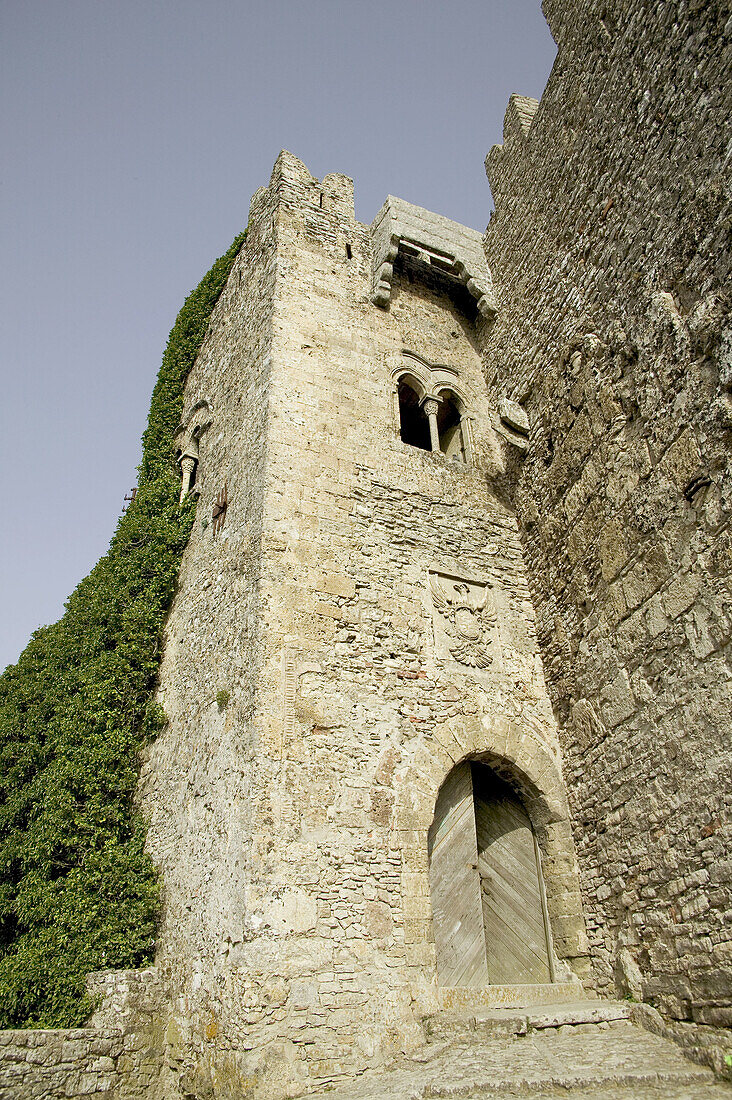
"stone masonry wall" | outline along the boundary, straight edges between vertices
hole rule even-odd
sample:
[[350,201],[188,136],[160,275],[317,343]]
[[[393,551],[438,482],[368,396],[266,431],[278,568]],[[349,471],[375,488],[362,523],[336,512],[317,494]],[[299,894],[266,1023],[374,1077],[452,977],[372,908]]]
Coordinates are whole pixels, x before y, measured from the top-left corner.
[[[494,747],[496,724],[511,718],[556,761],[556,743],[533,640],[532,618],[513,517],[486,480],[501,473],[500,447],[491,428],[495,411],[483,389],[474,320],[414,272],[396,273],[388,312],[370,303],[371,236],[353,219],[352,184],[343,177],[327,177],[322,186],[293,157],[289,162],[289,194],[278,210],[278,249],[282,259],[273,326],[270,426],[260,593],[265,655],[255,716],[258,786],[253,822],[251,903],[261,919],[260,933],[241,953],[242,994],[261,998],[251,977],[269,971],[280,979],[281,1016],[241,1016],[256,1073],[290,1060],[311,1085],[334,1082],[381,1062],[420,1040],[418,1018],[433,1005],[435,964],[427,874],[427,835],[439,786],[457,758]],[[400,442],[394,411],[394,372],[404,350],[455,367],[473,420],[475,461],[472,467],[457,466]],[[460,576],[488,576],[500,621],[496,658],[487,670],[462,668],[437,649],[428,572],[437,566]],[[583,956],[585,940],[575,883],[549,874],[558,941],[564,956]]]
[[[104,1020],[93,1018],[88,1027],[73,1029],[37,1029],[0,1031],[0,1096],[5,1100],[65,1100],[76,1097],[89,1097],[98,1100],[158,1100],[171,1094],[164,1091],[163,1070],[159,1037],[154,1034],[153,1016],[160,1019],[161,998],[140,998],[135,987],[146,986],[151,971],[128,971],[105,974],[101,984],[126,987],[125,1006],[121,1008],[118,998],[112,997],[110,1014],[117,1026],[111,1026]],[[124,1011],[133,1005],[135,1012]]]
[[[250,232],[186,388],[186,418],[206,401],[197,485],[201,500],[168,627],[160,694],[170,720],[144,768],[139,805],[150,820],[150,850],[163,872],[165,907],[157,963],[170,1005],[162,1042],[173,1085],[190,1096],[289,1096],[347,1079],[423,1041],[422,1018],[438,1006],[429,891],[427,839],[439,787],[456,762],[474,756],[494,765],[522,792],[541,845],[558,974],[587,976],[587,948],[556,731],[543,679],[515,519],[505,500],[510,473],[505,443],[494,430],[497,403],[485,389],[478,346],[481,325],[474,298],[410,262],[395,265],[388,310],[371,303],[371,232],[354,221],[352,182],[339,175],[316,181],[296,157],[281,154],[269,186],[253,199]],[[453,368],[472,438],[472,463],[465,466],[400,441],[395,384],[405,353]],[[430,578],[436,575],[463,579],[491,599],[481,643],[487,656],[479,668],[453,658]],[[226,479],[229,499],[224,529],[214,535],[209,509]]]
[[20,1100],[42,1097],[49,1099],[85,1096],[100,1098],[115,1095],[127,1075],[119,1065],[125,1054],[125,1044],[121,1029],[102,1030],[81,1028],[77,1029],[0,1031],[0,1096]]
[[[252,200],[247,238],[213,314],[210,327],[187,385],[184,419],[211,425],[201,434],[195,488],[199,496],[196,522],[182,564],[177,595],[167,624],[160,678],[160,699],[170,720],[143,765],[137,802],[149,822],[148,847],[162,874],[164,909],[156,960],[165,992],[160,999],[165,1062],[175,1078],[171,1088],[185,1087],[193,1070],[192,1035],[211,1043],[217,1034],[216,993],[231,952],[247,933],[248,909],[246,893],[252,756],[250,727],[259,662],[257,592],[260,564],[262,489],[265,474],[272,307],[277,271],[273,217],[277,180],[273,178],[272,193],[258,192]],[[224,488],[229,496],[224,526],[214,533],[212,508]]]
[[729,312],[729,159],[725,144],[732,83],[729,8],[716,0],[601,4],[551,1],[544,6],[559,52],[541,103],[514,96],[507,112],[503,146],[493,148],[486,163],[497,208],[486,233],[487,255],[499,301],[499,315],[483,346],[487,385],[526,404],[532,436],[517,494],[517,507],[550,695],[559,726],[592,949],[601,988],[646,999],[675,1018],[719,1025],[732,1024],[730,837],[730,694],[732,369]]

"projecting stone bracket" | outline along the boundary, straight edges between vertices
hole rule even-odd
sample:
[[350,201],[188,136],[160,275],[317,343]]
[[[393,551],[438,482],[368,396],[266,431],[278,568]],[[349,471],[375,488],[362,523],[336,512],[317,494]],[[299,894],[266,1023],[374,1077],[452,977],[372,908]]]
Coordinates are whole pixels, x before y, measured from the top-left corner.
[[516,402],[503,398],[499,403],[498,418],[495,428],[505,439],[520,451],[527,451],[529,443],[529,422],[526,412],[522,406]]
[[391,298],[394,264],[400,254],[446,274],[463,284],[475,300],[479,314],[491,319],[497,310],[490,273],[485,260],[482,237],[478,232],[393,196],[388,196],[371,227],[373,248],[371,301],[378,307],[387,308]]

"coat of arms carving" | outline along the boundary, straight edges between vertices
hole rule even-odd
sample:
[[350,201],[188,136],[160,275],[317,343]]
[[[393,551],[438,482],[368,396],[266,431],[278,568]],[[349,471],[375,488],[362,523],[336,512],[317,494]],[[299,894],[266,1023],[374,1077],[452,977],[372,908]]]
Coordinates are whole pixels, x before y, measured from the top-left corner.
[[441,618],[450,654],[460,663],[476,668],[488,668],[494,659],[489,652],[492,631],[496,624],[497,618],[490,603],[490,586],[486,583],[474,582],[430,570],[429,578],[433,605]]

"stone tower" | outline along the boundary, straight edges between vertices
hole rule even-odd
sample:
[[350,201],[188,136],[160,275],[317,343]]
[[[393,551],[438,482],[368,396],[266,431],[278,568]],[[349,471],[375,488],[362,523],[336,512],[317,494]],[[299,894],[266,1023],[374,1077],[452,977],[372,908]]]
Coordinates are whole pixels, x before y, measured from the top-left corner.
[[[159,695],[171,722],[144,764],[139,803],[150,823],[149,848],[163,875],[165,912],[158,952],[167,1056],[191,1091],[271,1096],[334,1083],[421,1042],[423,1015],[459,999],[510,1003],[517,984],[573,994],[587,975],[587,947],[556,732],[542,673],[510,492],[528,439],[524,412],[484,387],[480,347],[496,307],[480,234],[390,196],[370,228],[354,221],[352,182],[339,174],[315,180],[296,157],[282,152],[269,184],[253,197],[247,237],[189,379],[179,441],[185,480],[200,499],[167,632]],[[513,879],[504,882],[489,853],[515,832],[522,837]],[[515,939],[498,954],[495,945],[504,933]]]
[[[253,197],[248,233],[189,379],[178,440],[183,492],[198,494],[197,514],[166,633],[159,692],[170,722],[144,760],[138,801],[165,890],[155,968],[92,976],[101,1004],[88,1030],[4,1033],[0,1079],[30,1098],[59,1081],[56,1095],[102,1093],[126,1100],[281,1098],[336,1086],[422,1042],[425,1018],[444,1009],[575,997],[582,984],[632,998],[634,1018],[672,1037],[722,1073],[730,1069],[730,638],[732,634],[732,328],[730,321],[729,11],[720,1],[543,0],[559,54],[541,101],[513,95],[487,166],[496,209],[484,236],[390,196],[370,228],[355,222],[351,181],[336,174],[319,181],[291,154],[280,154],[269,185]],[[640,1044],[635,1081],[647,1080],[647,1046]]]

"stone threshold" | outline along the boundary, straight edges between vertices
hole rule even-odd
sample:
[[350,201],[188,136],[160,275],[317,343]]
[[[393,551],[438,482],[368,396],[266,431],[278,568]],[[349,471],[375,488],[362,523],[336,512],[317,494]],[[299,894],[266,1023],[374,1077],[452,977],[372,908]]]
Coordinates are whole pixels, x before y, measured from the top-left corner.
[[425,1022],[429,1042],[467,1031],[479,1032],[483,1037],[504,1037],[525,1035],[532,1031],[606,1024],[631,1018],[631,1007],[627,1002],[588,1000],[574,1003],[559,1003],[535,1006],[520,1012],[513,1008],[493,1008],[481,1006],[474,1009],[446,1010],[428,1018]]
[[539,1005],[580,1002],[584,997],[584,991],[580,981],[575,981],[534,984],[510,985],[494,985],[483,987],[443,987],[438,989],[438,1002],[441,1009],[500,1008],[529,1007]]

